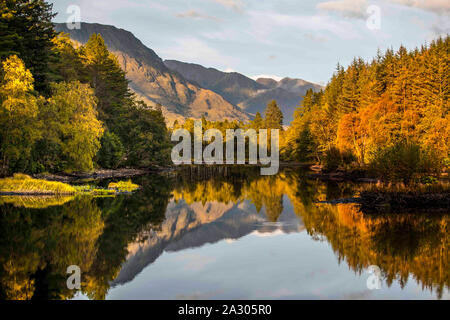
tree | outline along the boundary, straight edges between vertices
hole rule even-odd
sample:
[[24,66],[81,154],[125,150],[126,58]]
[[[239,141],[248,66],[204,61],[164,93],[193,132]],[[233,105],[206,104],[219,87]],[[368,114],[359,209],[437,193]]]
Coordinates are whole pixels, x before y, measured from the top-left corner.
[[251,128],[257,130],[264,128],[264,121],[260,113],[261,112],[257,112],[255,116],[255,118],[251,123]]
[[54,56],[50,64],[51,73],[50,75],[52,82],[58,82],[62,81],[69,82],[79,80],[80,82],[87,83],[88,81],[87,73],[84,67],[79,52],[74,47],[69,35],[61,32],[58,36],[52,39],[53,46],[52,51]]
[[61,151],[61,157],[67,161],[67,165],[64,169],[72,169],[82,171],[88,171],[93,169],[94,165],[93,160],[100,147],[100,140],[103,134],[104,130],[102,122],[97,119],[96,102],[93,90],[86,84],[76,81],[69,83],[57,83],[52,84],[52,96],[48,101],[41,113],[42,120],[46,125],[48,133],[48,139],[56,141],[59,146]]
[[51,41],[56,35],[51,19],[56,15],[52,13],[52,5],[42,0],[7,0],[0,3],[0,59],[4,59],[11,55],[16,54],[25,62],[26,67],[30,70],[34,77],[36,90],[45,94],[49,94],[49,64],[52,54],[51,49],[53,45]]
[[125,140],[126,164],[130,166],[146,167],[157,164],[167,164],[170,160],[170,155],[171,145],[163,114],[160,110],[152,110],[141,101],[130,103],[122,113],[120,117],[121,121],[115,129],[119,134],[123,142]]
[[265,112],[265,127],[268,129],[278,129],[282,130],[283,128],[283,114],[278,106],[276,101],[272,100],[268,105]]
[[125,151],[120,139],[116,134],[106,131],[101,140],[101,147],[97,155],[97,163],[103,168],[114,169],[118,167],[124,156]]
[[132,95],[128,87],[128,81],[125,76],[125,72],[121,68],[116,57],[108,51],[106,44],[100,34],[93,34],[85,45],[80,49],[82,61],[83,60],[91,87],[95,89],[95,95],[98,100],[97,109],[99,113],[99,119],[105,122],[109,128],[113,128],[121,120],[117,116],[125,105],[129,103]]
[[39,99],[33,95],[34,85],[34,80],[32,74],[25,66],[24,62],[14,54],[2,63],[3,69],[0,90],[0,138],[1,144],[0,148],[1,162],[3,174],[12,169],[23,170],[27,168],[33,144],[40,136],[39,124],[37,119]]

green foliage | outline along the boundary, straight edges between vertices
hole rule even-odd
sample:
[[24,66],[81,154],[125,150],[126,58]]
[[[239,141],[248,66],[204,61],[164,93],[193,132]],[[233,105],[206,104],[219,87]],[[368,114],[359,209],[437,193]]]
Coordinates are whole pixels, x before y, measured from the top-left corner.
[[42,101],[33,95],[34,85],[34,80],[32,74],[25,67],[24,63],[18,57],[14,55],[2,62],[2,76],[0,83],[0,163],[1,165],[0,174],[6,174],[10,169],[18,171],[21,171],[27,168],[31,154],[33,143],[39,138],[40,134],[38,116],[38,106]]
[[49,63],[52,58],[52,54],[51,49],[53,45],[51,41],[55,35],[52,20],[55,15],[52,12],[52,5],[43,0],[36,0],[32,1],[24,0],[7,0],[0,2],[0,59],[3,60],[12,55],[18,55],[25,63],[26,67],[30,70],[34,77],[36,90],[45,94],[49,94]]
[[[89,171],[98,164],[107,168],[116,168],[121,165],[148,166],[155,164],[165,164],[169,162],[170,146],[168,134],[161,108],[151,109],[142,102],[137,101],[128,86],[128,81],[116,58],[108,49],[100,35],[92,35],[87,44],[76,49],[67,34],[55,34],[51,20],[54,15],[50,12],[53,6],[42,0],[30,1],[18,0],[0,2],[0,58],[2,62],[0,85],[0,176],[17,171],[32,172]],[[108,133],[103,136],[105,128]]]
[[62,81],[69,82],[78,80],[84,83],[88,82],[87,72],[83,64],[83,61],[78,51],[74,47],[69,35],[64,33],[59,33],[56,37],[52,39],[53,46],[52,48],[53,58],[50,63],[50,77],[53,82],[60,82]]
[[406,142],[400,142],[392,146],[382,149],[377,152],[371,165],[372,169],[385,181],[402,181],[403,183],[408,184],[423,177],[438,174],[440,167],[440,163],[436,163],[433,156],[429,153],[421,149],[420,145]]
[[121,121],[114,129],[116,133],[120,136],[122,141],[125,141],[126,155],[127,159],[125,163],[130,166],[143,167],[147,167],[156,164],[164,165],[170,162],[170,152],[171,144],[163,115],[161,110],[155,110],[151,109],[142,102],[135,102],[127,106],[120,117]]
[[99,114],[99,119],[106,123],[107,127],[111,129],[121,121],[115,115],[121,111],[131,100],[132,95],[128,87],[128,81],[125,76],[125,72],[121,69],[117,59],[113,54],[109,52],[107,47],[102,37],[98,34],[93,34],[85,45],[80,48],[80,56],[84,63],[85,70],[87,74],[89,84],[95,91],[95,95],[99,101],[97,107]]
[[102,168],[113,169],[117,168],[121,162],[124,156],[124,148],[120,139],[116,134],[106,131],[102,137],[101,142],[101,147],[97,155],[97,162]]
[[72,169],[82,171],[87,171],[92,170],[94,166],[93,159],[100,147],[100,139],[103,133],[102,123],[97,119],[96,100],[92,89],[86,84],[82,84],[77,81],[69,83],[64,82],[52,84],[52,96],[42,109],[40,115],[42,120],[45,124],[47,133],[44,138],[50,146],[56,144],[60,153],[55,156],[65,160],[67,165],[64,169]]

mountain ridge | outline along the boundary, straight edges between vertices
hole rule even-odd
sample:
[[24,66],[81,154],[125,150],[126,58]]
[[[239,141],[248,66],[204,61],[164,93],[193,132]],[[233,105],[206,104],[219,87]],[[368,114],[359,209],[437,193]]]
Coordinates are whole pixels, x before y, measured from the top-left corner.
[[267,78],[261,78],[254,80],[237,72],[225,72],[212,68],[208,68],[198,64],[183,62],[175,60],[162,60],[155,51],[145,45],[129,31],[108,25],[81,22],[81,29],[69,30],[65,23],[55,23],[55,31],[67,33],[75,44],[85,44],[93,33],[101,34],[110,51],[117,56],[119,64],[126,73],[130,88],[136,95],[150,106],[161,105],[165,118],[170,126],[175,120],[182,121],[186,118],[200,119],[203,115],[209,121],[230,120],[248,121],[259,111],[262,115],[269,101],[276,100],[284,116],[284,124],[290,124],[295,110],[300,104],[307,89],[320,90],[322,86],[300,79],[285,78],[279,81]]
[[162,105],[164,115],[169,122],[189,117],[199,119],[203,116],[214,121],[226,119],[233,120],[246,120],[250,119],[249,115],[238,108],[213,91],[201,87],[185,79],[178,73],[166,67],[161,58],[151,49],[147,47],[129,31],[112,26],[99,24],[92,24],[83,22],[80,29],[69,30],[65,24],[55,24],[55,31],[68,33],[71,39],[82,44],[86,43],[92,34],[100,34],[111,52],[117,56],[119,63],[130,81],[130,87],[137,95],[141,99],[151,106],[158,104]]
[[220,71],[214,68],[208,68],[198,64],[191,63],[174,60],[164,60],[164,64],[169,68],[177,72],[187,79],[196,83],[203,87],[219,94],[229,101],[238,106],[243,110],[253,115],[257,112],[263,113],[268,103],[272,100],[276,100],[284,116],[285,124],[289,124],[293,119],[293,115],[295,110],[300,104],[308,89],[312,89],[315,91],[322,89],[322,86],[301,79],[297,79],[286,77],[279,81],[268,78],[261,78],[254,80],[239,73],[235,72],[226,72]]

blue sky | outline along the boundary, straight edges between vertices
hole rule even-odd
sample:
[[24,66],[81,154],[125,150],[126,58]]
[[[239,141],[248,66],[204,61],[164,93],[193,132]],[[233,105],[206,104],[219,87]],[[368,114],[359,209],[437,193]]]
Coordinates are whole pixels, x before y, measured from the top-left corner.
[[[129,0],[54,0],[54,11],[58,12],[55,22],[66,22],[70,15],[67,11],[69,5],[78,5],[81,11],[81,21],[108,24],[130,31],[163,59],[175,59],[187,62],[197,63],[224,71],[236,71],[251,77],[262,75],[299,78],[323,84],[328,81],[338,62],[347,66],[356,55],[368,59],[376,55],[377,49],[396,48],[402,44],[409,48],[413,48],[444,34],[450,33],[450,0],[338,0],[334,1],[306,0]],[[370,15],[366,10],[370,5],[380,9],[380,28],[367,28],[367,21]]]

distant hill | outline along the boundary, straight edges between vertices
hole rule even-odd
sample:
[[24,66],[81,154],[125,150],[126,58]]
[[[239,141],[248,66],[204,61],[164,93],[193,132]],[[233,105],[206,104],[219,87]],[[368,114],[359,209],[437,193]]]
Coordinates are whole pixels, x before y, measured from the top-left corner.
[[284,78],[280,81],[266,78],[261,78],[256,81],[236,72],[229,73],[210,68],[206,68],[200,65],[171,60],[164,61],[151,49],[142,44],[131,32],[111,26],[98,24],[82,23],[80,29],[70,30],[63,24],[55,24],[56,31],[68,33],[73,41],[84,45],[93,33],[101,34],[110,50],[116,55],[130,82],[130,88],[143,100],[151,106],[162,104],[164,114],[170,125],[176,119],[181,120],[188,117],[198,119],[204,116],[209,120],[248,120],[257,112],[263,113],[269,101],[273,100],[277,101],[284,115],[284,123],[288,125],[293,119],[293,114],[308,89],[320,90],[322,86],[299,79]]
[[120,64],[130,81],[130,88],[143,100],[151,106],[162,104],[164,114],[169,123],[177,119],[182,119],[188,117],[199,119],[204,115],[208,120],[249,120],[249,115],[244,112],[217,93],[184,78],[181,73],[176,72],[168,68],[154,51],[141,43],[131,32],[111,26],[98,24],[82,23],[80,29],[70,30],[63,24],[55,24],[56,31],[68,33],[73,40],[82,44],[86,43],[92,34],[101,34],[110,50],[117,56]]
[[222,72],[213,68],[206,68],[197,64],[186,63],[174,60],[165,60],[164,62],[167,67],[179,73],[188,80],[193,81],[200,85],[202,87],[218,93],[233,104],[237,105],[242,102],[253,97],[258,90],[266,89],[266,87],[243,75],[235,72],[230,73]]
[[182,62],[174,60],[165,60],[164,62],[167,67],[177,72],[187,79],[196,83],[203,88],[211,90],[219,94],[227,100],[238,106],[243,110],[251,114],[258,112],[263,113],[269,101],[276,100],[284,115],[284,124],[289,124],[293,119],[293,113],[302,101],[303,97],[308,89],[312,89],[316,91],[320,90],[322,86],[299,79],[284,78],[280,81],[267,78],[261,78],[256,81],[236,72],[229,73],[220,71],[213,68],[207,68],[200,65]]

